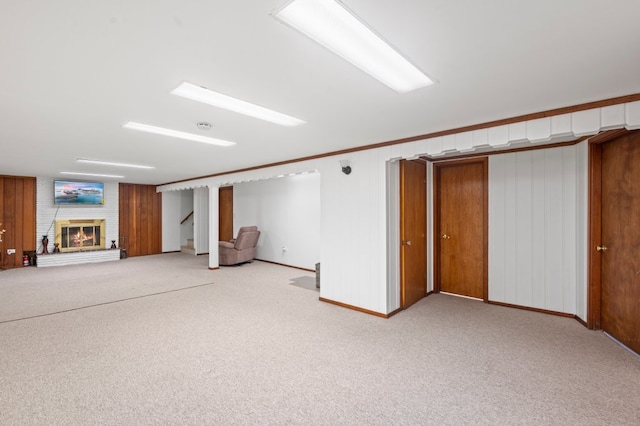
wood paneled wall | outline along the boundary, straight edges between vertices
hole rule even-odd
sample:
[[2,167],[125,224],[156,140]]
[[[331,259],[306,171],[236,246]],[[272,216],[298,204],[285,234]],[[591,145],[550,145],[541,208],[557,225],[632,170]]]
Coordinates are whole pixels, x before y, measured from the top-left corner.
[[586,257],[585,240],[587,203],[584,188],[587,178],[585,172],[586,157],[583,144],[566,147],[490,156],[489,173],[489,300],[499,302],[571,314],[583,314],[583,297],[577,306],[577,296],[585,285]]
[[387,200],[386,159],[398,157],[393,147],[353,153],[348,156],[353,170],[349,176],[342,172],[337,158],[320,159],[316,168],[320,172],[321,230],[321,261],[321,297],[355,307],[386,314],[387,309]]
[[[1,268],[23,267],[23,251],[35,251],[36,237],[36,179],[32,177],[22,177],[0,176],[0,224],[0,229],[5,229],[6,233],[2,237],[4,243],[0,243]],[[7,249],[15,249],[16,253],[12,255],[7,255]]]
[[120,247],[126,249],[128,256],[136,256],[162,253],[162,194],[156,192],[156,185],[148,185],[126,184],[121,183],[119,187],[119,211]]

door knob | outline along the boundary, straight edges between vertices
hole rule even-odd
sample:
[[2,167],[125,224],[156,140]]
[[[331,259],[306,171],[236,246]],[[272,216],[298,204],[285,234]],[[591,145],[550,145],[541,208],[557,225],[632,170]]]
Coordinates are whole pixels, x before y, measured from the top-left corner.
[[600,252],[604,252],[607,251],[608,248],[606,246],[602,246],[598,245],[596,248],[596,250]]
[[443,239],[450,239],[451,237],[446,234],[442,234],[441,237]]
[[409,240],[410,241],[402,240],[402,245],[411,246],[412,242]]

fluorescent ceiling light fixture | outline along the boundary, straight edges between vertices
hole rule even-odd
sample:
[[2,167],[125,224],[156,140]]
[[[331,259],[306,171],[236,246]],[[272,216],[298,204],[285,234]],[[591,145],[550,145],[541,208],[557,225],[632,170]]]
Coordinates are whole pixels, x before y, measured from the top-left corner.
[[123,178],[125,177],[121,175],[101,174],[90,173],[74,172],[70,172],[62,171],[64,172],[60,172],[60,174],[69,175],[73,175],[88,176],[97,177],[118,178]]
[[125,163],[111,162],[96,160],[85,159],[81,158],[77,158],[75,162],[83,163],[103,165],[121,167],[137,168],[144,169],[153,169],[156,167],[151,166],[131,164]]
[[284,23],[296,29],[393,89],[401,94],[433,84],[433,80],[426,75],[385,41],[339,1],[335,0],[293,0],[274,13],[274,17]]
[[228,141],[204,136],[160,127],[134,122],[128,122],[122,127],[156,134],[198,142],[221,146],[230,146],[235,145],[235,142]]
[[211,90],[188,82],[184,82],[170,93],[186,98],[249,116],[281,125],[290,127],[300,125],[305,123],[305,121],[253,104]]

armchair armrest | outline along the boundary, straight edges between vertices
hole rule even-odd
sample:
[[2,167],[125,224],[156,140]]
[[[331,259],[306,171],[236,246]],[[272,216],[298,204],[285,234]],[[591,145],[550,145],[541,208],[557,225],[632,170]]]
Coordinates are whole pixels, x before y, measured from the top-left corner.
[[219,247],[222,248],[228,248],[232,249],[235,247],[234,243],[223,241],[219,241]]

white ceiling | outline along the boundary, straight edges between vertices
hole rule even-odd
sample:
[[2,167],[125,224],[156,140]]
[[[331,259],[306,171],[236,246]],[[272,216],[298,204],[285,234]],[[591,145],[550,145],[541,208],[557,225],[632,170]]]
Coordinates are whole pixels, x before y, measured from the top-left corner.
[[[0,174],[57,177],[60,171],[124,174],[123,182],[158,184],[419,135],[504,118],[640,92],[640,1],[636,0],[481,0],[342,0],[354,12],[439,83],[407,94],[398,94],[269,15],[287,0],[113,0],[3,1],[0,20]],[[204,105],[169,94],[183,79],[308,121],[306,125],[290,129]],[[130,120],[237,141],[235,147],[223,148],[122,129],[122,125]],[[77,157],[109,161],[155,165],[155,170],[139,170],[75,163]],[[196,129],[199,120],[214,124],[209,132]]]

